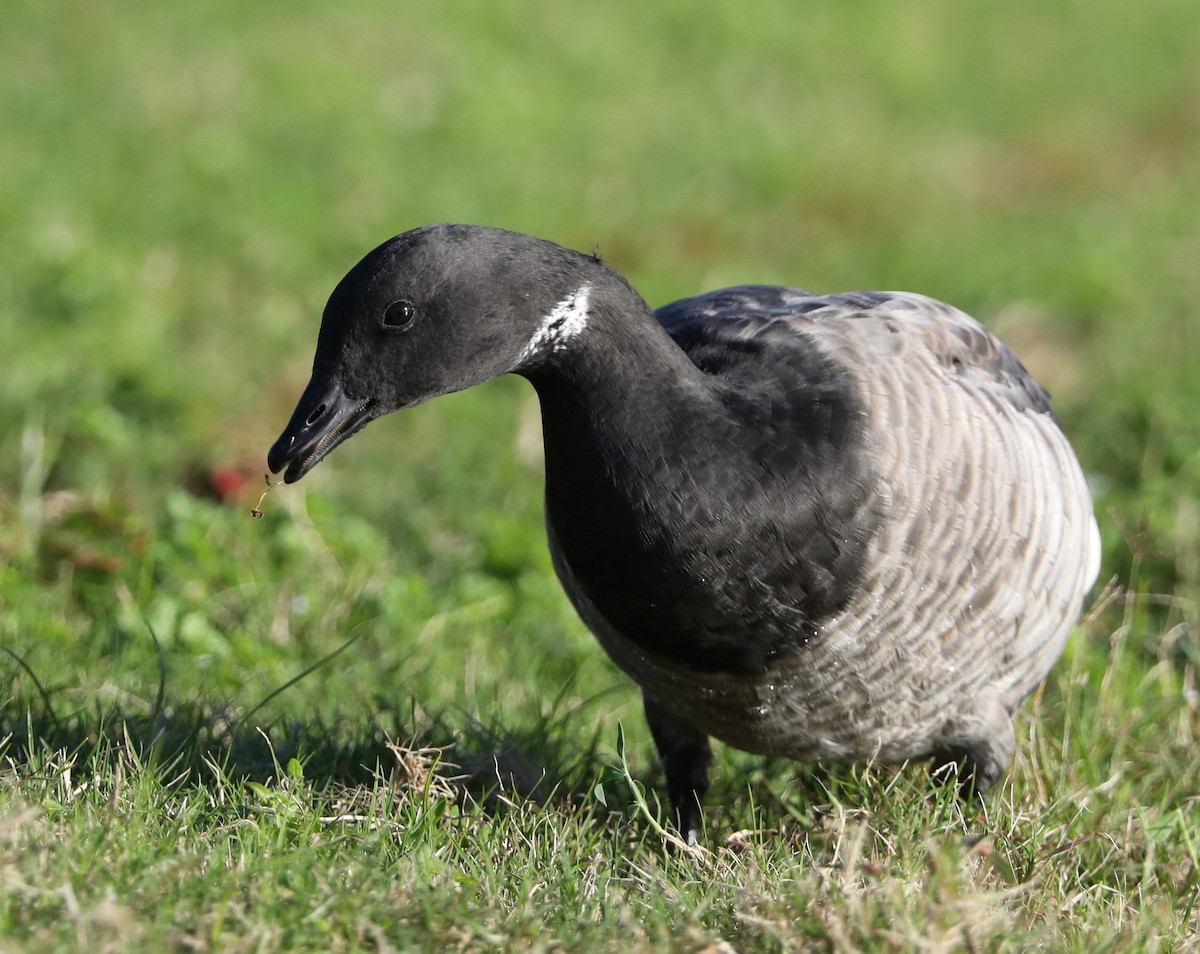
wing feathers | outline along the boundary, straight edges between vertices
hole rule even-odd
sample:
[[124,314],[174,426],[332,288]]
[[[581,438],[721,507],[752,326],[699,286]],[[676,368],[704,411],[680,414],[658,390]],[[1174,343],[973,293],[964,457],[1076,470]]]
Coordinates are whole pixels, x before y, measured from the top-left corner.
[[867,561],[869,570],[859,597],[821,627],[832,651],[811,659],[813,684],[837,677],[845,691],[897,682],[884,676],[899,665],[896,654],[922,663],[908,674],[914,710],[937,711],[921,692],[964,691],[963,683],[945,675],[962,672],[969,691],[999,684],[1003,701],[1011,710],[1056,660],[1096,570],[1096,534],[1089,495],[1082,473],[1050,407],[1050,399],[1006,346],[963,312],[924,296],[893,291],[820,296],[769,286],[742,286],[675,303],[658,312],[664,327],[679,340],[800,334],[853,378],[867,408],[879,475],[879,504],[887,518]]

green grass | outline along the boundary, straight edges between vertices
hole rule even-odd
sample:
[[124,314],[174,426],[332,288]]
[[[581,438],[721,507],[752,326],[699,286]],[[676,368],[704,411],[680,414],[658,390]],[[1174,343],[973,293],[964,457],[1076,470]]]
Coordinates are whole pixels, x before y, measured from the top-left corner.
[[[168,5],[13,2],[0,35],[0,728],[0,949],[7,950],[904,950],[1186,950],[1200,944],[1200,378],[1200,76],[1196,3],[837,3],[549,5],[330,3]],[[658,828],[661,781],[637,696],[576,619],[553,578],[541,530],[537,408],[522,381],[507,379],[374,424],[299,485],[274,491],[252,521],[265,454],[305,383],[323,299],[357,257],[392,233],[441,219],[512,227],[603,254],[655,303],[735,281],[924,291],[965,308],[1007,337],[1049,388],[1096,489],[1110,590],[1021,718],[1014,767],[984,808],[966,810],[928,786],[922,768],[804,766],[719,750],[704,855],[673,850]]]

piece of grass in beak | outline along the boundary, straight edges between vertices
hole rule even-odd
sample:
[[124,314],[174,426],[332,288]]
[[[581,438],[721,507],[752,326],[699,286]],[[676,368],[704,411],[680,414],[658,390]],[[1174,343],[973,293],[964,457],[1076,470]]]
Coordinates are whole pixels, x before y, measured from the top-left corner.
[[264,474],[264,479],[266,484],[266,488],[261,495],[256,505],[250,511],[251,516],[255,518],[262,518],[263,512],[260,506],[267,495],[277,484],[273,484],[270,478],[270,474]]

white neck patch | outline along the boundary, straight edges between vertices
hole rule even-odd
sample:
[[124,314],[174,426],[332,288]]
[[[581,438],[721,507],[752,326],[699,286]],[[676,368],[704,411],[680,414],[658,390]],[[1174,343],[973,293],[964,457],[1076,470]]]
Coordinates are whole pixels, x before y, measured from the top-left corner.
[[590,286],[584,285],[554,306],[523,350],[520,357],[522,361],[546,349],[556,353],[564,349],[569,341],[583,332],[587,325],[589,316],[588,305]]

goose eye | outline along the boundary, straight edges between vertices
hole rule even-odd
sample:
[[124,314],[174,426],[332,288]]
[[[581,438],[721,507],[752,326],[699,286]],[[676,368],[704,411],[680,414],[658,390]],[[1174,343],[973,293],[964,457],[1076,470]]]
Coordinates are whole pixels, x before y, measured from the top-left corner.
[[416,316],[416,309],[410,301],[401,299],[389,304],[383,314],[382,320],[385,326],[400,330],[408,328],[413,322]]

